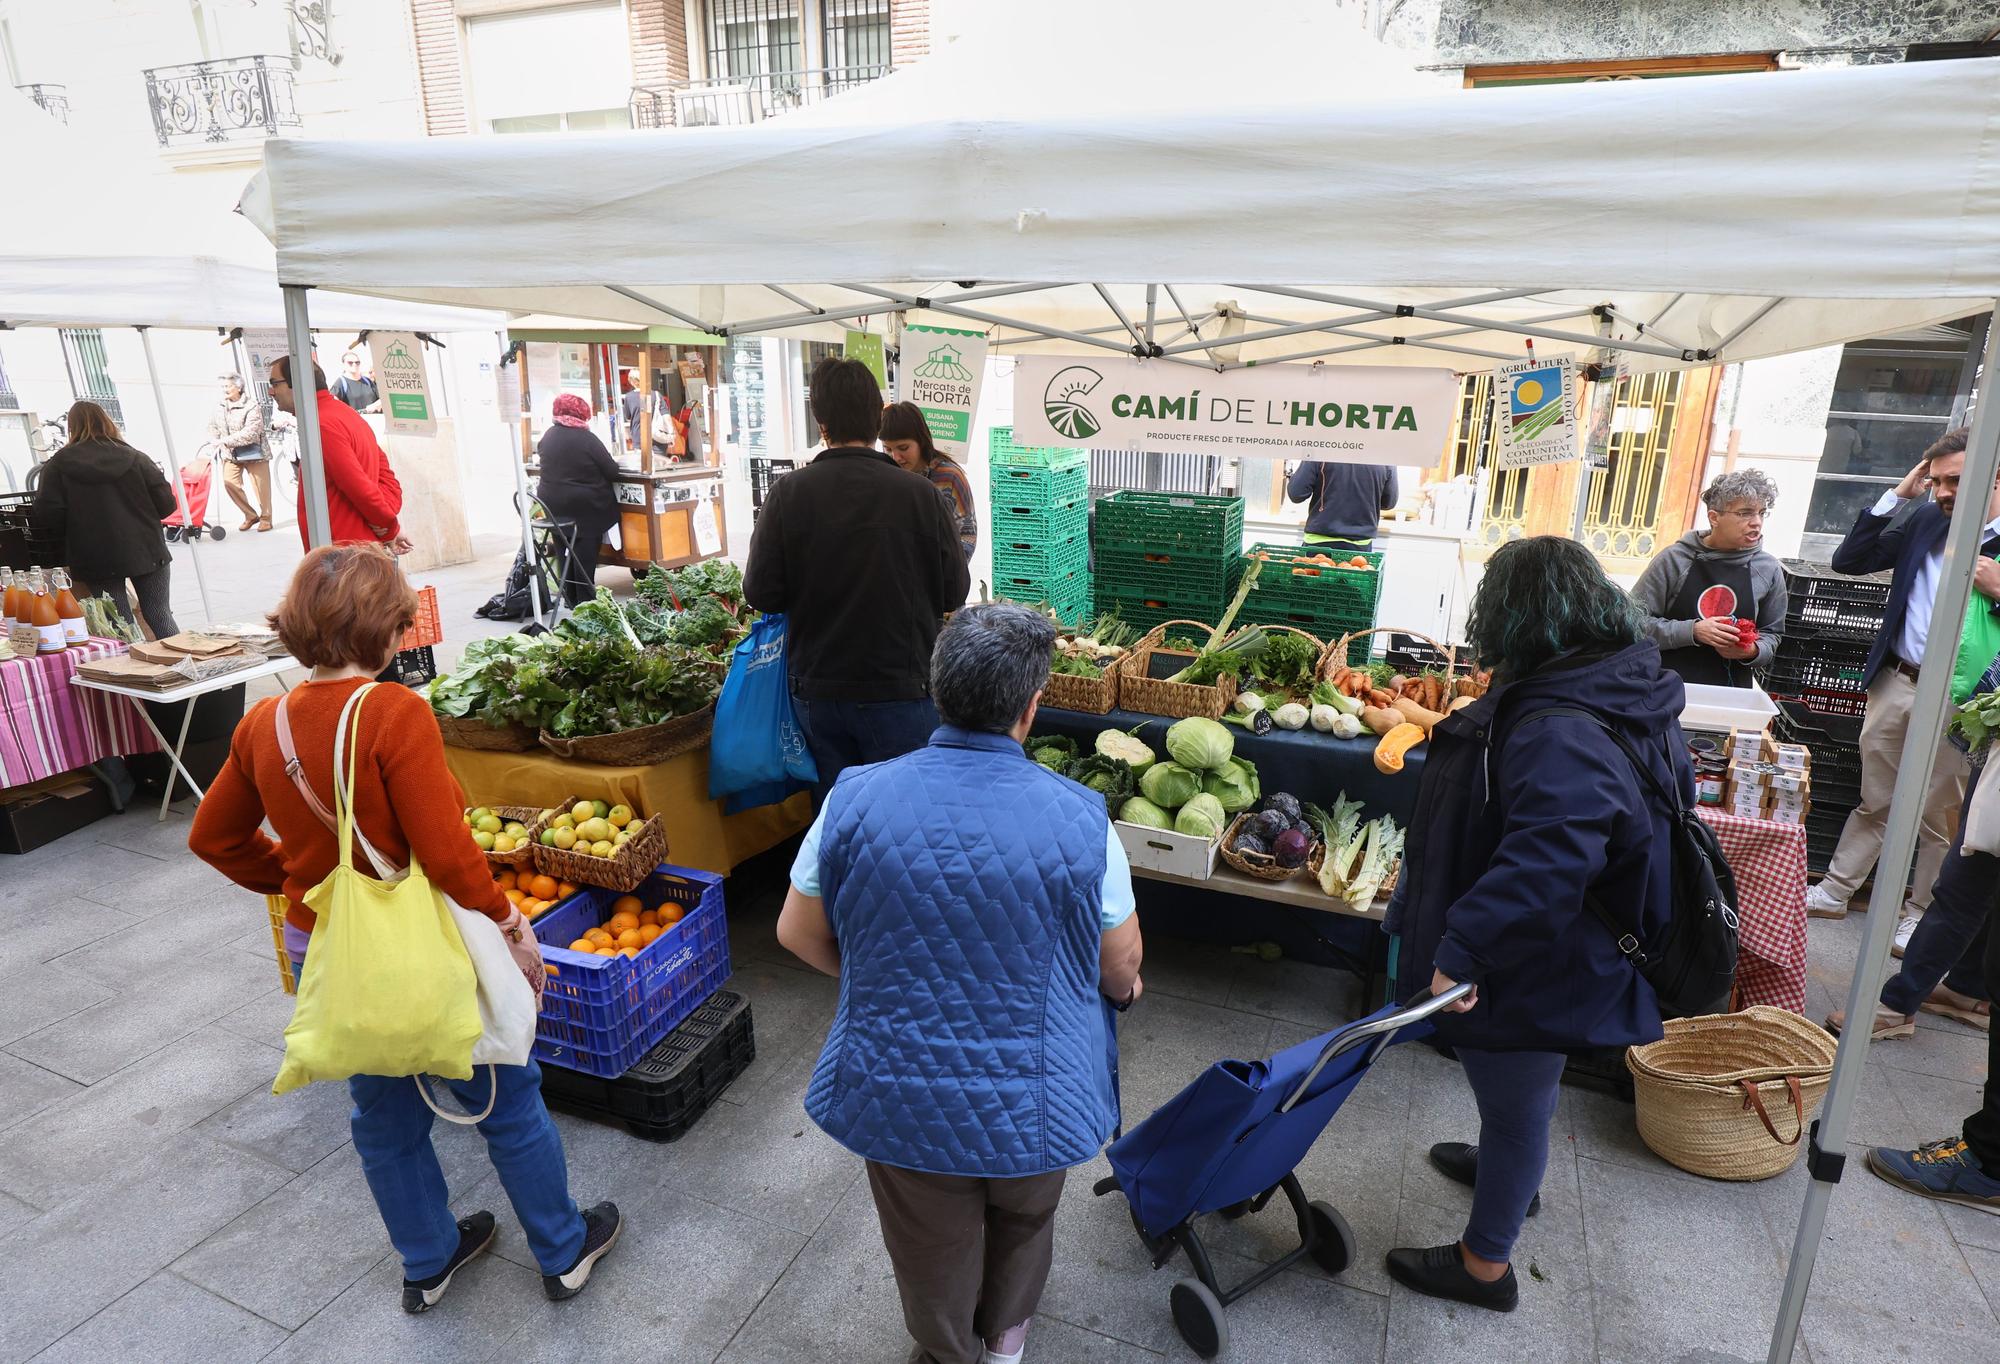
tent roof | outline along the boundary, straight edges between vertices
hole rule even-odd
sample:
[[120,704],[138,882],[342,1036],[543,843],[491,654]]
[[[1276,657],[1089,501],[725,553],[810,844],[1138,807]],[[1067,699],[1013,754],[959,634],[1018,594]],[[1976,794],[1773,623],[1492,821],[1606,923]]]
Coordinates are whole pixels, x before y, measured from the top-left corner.
[[[834,332],[922,304],[942,323],[986,329],[1005,346],[1125,350],[1149,336],[1176,360],[1211,365],[1305,357],[1479,368],[1520,355],[1524,331],[1553,355],[1614,341],[1639,368],[1745,359],[1911,328],[1986,309],[2000,286],[2000,60],[1479,90],[1448,89],[1391,67],[1329,21],[1295,42],[1213,47],[1211,28],[1146,24],[1121,0],[1132,33],[1176,32],[1137,49],[1073,42],[987,49],[971,41],[825,106],[743,128],[409,142],[272,141],[244,208],[275,240],[282,280],[444,304],[755,333]],[[1067,33],[1022,12],[1099,10],[1023,3],[1004,17],[1024,34]],[[1259,50],[1280,76],[1243,68]]]

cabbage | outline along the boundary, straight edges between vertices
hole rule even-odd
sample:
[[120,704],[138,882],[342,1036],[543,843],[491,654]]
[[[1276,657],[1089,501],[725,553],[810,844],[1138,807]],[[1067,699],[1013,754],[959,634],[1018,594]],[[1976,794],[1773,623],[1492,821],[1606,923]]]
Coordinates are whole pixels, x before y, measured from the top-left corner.
[[1178,833],[1212,840],[1220,837],[1229,822],[1220,803],[1212,796],[1201,794],[1193,797],[1180,809],[1175,818],[1173,828]]
[[1149,801],[1164,810],[1177,809],[1202,791],[1202,782],[1199,774],[1173,762],[1156,764],[1146,770],[1139,782],[1140,793]]
[[1215,799],[1226,814],[1232,815],[1248,808],[1257,801],[1260,793],[1254,768],[1242,759],[1234,758],[1220,770],[1206,774],[1202,780],[1202,788],[1205,794]]
[[1133,792],[1134,784],[1130,768],[1123,761],[1094,753],[1078,759],[1063,770],[1063,775],[1104,796],[1108,811],[1115,811]]
[[1126,800],[1116,815],[1119,821],[1162,830],[1171,830],[1174,826],[1173,817],[1165,810],[1141,796],[1135,796]]
[[1097,736],[1094,745],[1095,751],[1102,756],[1122,760],[1128,764],[1135,776],[1142,774],[1157,761],[1157,756],[1149,746],[1132,734],[1116,729],[1106,729]]
[[1228,729],[1217,721],[1200,717],[1190,717],[1176,722],[1168,729],[1165,742],[1169,754],[1173,761],[1191,770],[1201,772],[1217,770],[1227,764],[1233,752],[1233,738]]

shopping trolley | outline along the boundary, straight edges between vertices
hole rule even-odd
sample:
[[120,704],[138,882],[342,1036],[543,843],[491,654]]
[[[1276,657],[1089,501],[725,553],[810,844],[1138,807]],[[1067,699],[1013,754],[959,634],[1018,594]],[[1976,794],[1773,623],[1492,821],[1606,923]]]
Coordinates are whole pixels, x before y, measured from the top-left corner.
[[215,464],[222,457],[220,445],[204,444],[193,458],[181,466],[178,472],[181,494],[179,505],[162,519],[166,539],[173,542],[194,542],[206,535],[218,541],[226,537],[226,526],[208,521],[208,513],[216,479]]
[[[1156,1270],[1184,1250],[1195,1276],[1178,1279],[1170,1289],[1170,1307],[1181,1338],[1202,1358],[1213,1358],[1228,1345],[1224,1308],[1308,1256],[1329,1275],[1339,1275],[1352,1263],[1356,1250],[1353,1233],[1342,1215],[1328,1203],[1308,1200],[1294,1171],[1334,1114],[1389,1045],[1430,1035],[1430,1018],[1467,995],[1472,987],[1462,983],[1440,996],[1422,996],[1407,1007],[1390,1007],[1260,1061],[1219,1061],[1106,1150],[1113,1174],[1094,1185],[1094,1194],[1122,1193]],[[1298,1221],[1299,1246],[1231,1288],[1222,1287],[1195,1225],[1197,1218],[1214,1212],[1231,1219],[1260,1210],[1282,1191]]]

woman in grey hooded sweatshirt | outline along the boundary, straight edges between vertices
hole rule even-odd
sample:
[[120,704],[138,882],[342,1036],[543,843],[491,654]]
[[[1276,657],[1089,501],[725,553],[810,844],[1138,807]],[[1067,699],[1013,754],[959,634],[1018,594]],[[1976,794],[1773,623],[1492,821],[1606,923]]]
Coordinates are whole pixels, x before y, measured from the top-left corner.
[[[1767,667],[1775,653],[1785,624],[1787,595],[1782,563],[1761,548],[1763,520],[1778,497],[1775,483],[1761,471],[1746,468],[1719,475],[1702,494],[1710,525],[1706,532],[1690,531],[1656,556],[1631,591],[1645,616],[1644,633],[1660,647],[1664,663],[1687,682],[1734,686],[1749,686],[1751,670]],[[1754,639],[1749,642],[1739,620],[1754,623]]]

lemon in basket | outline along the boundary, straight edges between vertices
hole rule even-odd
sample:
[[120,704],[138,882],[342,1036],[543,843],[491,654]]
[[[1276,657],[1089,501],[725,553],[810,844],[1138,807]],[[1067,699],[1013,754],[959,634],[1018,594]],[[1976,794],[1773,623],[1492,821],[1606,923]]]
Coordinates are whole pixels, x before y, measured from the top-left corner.
[[621,804],[612,807],[605,816],[606,820],[615,828],[623,829],[627,825],[634,821],[635,815],[629,806]]

